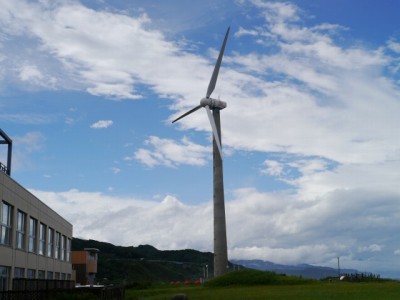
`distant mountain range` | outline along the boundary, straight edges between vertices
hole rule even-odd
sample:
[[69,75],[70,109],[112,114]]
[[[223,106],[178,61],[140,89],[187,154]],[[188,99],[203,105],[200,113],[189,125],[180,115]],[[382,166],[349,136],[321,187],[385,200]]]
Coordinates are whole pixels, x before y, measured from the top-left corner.
[[[248,268],[266,271],[272,271],[281,274],[300,276],[307,278],[320,279],[328,277],[338,277],[338,269],[327,267],[309,265],[309,264],[288,265],[276,264],[272,262],[259,260],[231,260],[232,263],[243,266]],[[340,271],[341,275],[346,273],[351,274],[358,273],[358,271],[353,269],[341,269]]]

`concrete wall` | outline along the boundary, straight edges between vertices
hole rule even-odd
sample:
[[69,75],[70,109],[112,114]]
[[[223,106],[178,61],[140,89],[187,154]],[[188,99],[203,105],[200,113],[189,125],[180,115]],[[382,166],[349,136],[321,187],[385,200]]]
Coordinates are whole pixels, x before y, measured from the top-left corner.
[[[64,273],[67,277],[72,275],[72,266],[71,261],[66,261],[66,257],[62,260],[47,256],[47,228],[50,227],[54,229],[54,233],[58,232],[71,241],[73,228],[72,224],[63,218],[48,206],[3,172],[0,172],[0,201],[5,202],[12,206],[12,224],[11,245],[4,245],[0,244],[0,266],[10,267],[10,288],[11,286],[11,280],[14,276],[15,267],[24,268],[26,277],[27,269],[31,269],[36,270],[36,277],[38,269],[46,272],[47,277],[47,271],[55,273]],[[26,214],[25,231],[25,250],[16,249],[17,213],[19,209]],[[36,253],[32,253],[28,252],[29,227],[29,218],[31,217],[37,220],[36,237]],[[42,223],[46,225],[46,243],[44,256],[37,254],[39,247],[39,224]],[[53,240],[53,254],[55,245],[55,234]]]

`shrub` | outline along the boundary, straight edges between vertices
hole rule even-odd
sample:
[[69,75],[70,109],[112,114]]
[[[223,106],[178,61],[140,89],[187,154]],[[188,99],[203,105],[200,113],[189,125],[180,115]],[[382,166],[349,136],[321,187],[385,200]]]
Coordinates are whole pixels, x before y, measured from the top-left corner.
[[293,284],[297,284],[314,282],[314,280],[299,278],[301,277],[279,275],[273,272],[248,269],[242,270],[228,273],[224,275],[206,282],[205,286],[212,287],[218,287],[238,285],[260,285]]

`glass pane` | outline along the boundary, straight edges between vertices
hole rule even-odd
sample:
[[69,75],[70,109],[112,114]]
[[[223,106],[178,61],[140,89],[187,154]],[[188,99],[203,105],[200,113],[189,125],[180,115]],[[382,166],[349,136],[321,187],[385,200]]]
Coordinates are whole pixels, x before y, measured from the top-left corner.
[[1,244],[5,244],[5,227],[3,226],[1,226],[0,231],[0,242]]
[[5,228],[5,239],[4,244],[9,245],[10,243],[10,235],[11,231],[10,228]]
[[2,210],[1,223],[3,224],[7,224],[6,222],[8,213],[7,206],[3,201],[2,206]]

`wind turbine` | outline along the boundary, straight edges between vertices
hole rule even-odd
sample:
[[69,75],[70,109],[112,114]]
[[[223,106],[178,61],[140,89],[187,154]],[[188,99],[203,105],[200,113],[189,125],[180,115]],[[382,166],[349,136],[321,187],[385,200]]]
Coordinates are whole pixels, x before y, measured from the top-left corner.
[[179,117],[172,122],[173,123],[190,114],[204,107],[207,113],[208,118],[210,122],[213,134],[213,189],[214,223],[214,277],[222,275],[227,271],[228,265],[227,247],[226,224],[224,198],[223,171],[222,158],[221,135],[220,110],[224,109],[227,105],[226,102],[211,98],[210,97],[215,88],[224,52],[230,29],[228,26],[226,34],[217,59],[211,79],[209,83],[205,98],[202,98],[199,105],[190,110]]

